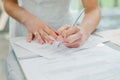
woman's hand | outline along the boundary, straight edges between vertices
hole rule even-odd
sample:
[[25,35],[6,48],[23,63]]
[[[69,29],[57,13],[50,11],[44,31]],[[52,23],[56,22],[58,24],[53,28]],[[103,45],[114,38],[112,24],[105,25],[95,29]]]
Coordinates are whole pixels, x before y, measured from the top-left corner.
[[26,26],[29,32],[29,37],[28,41],[31,42],[34,37],[42,44],[46,43],[47,42],[51,44],[52,44],[53,41],[52,40],[50,37],[54,37],[52,38],[57,39],[57,35],[55,30],[53,29],[47,24],[41,20],[40,20],[32,14],[30,13],[26,10],[18,5],[18,0],[4,0],[4,5],[5,9],[8,14],[19,22]]
[[42,44],[45,44],[46,42],[50,44],[54,43],[52,42],[54,41],[50,38],[53,37],[56,41],[57,39],[57,35],[56,31],[47,24],[44,22],[40,20],[33,16],[31,16],[30,19],[29,18],[27,22],[25,22],[25,26],[26,25],[29,32],[29,36],[28,41],[31,42],[32,41],[34,37]]
[[76,48],[82,45],[90,35],[86,34],[85,31],[78,26],[74,26],[66,25],[64,26],[58,30],[58,32],[62,37],[62,41],[65,46],[71,48]]

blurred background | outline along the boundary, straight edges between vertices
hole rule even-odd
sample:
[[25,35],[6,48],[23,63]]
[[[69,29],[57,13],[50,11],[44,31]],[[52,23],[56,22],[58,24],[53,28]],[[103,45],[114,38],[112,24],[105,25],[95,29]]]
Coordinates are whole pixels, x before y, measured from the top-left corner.
[[[99,3],[101,7],[102,15],[102,19],[97,29],[98,30],[103,30],[103,26],[104,27],[104,31],[105,30],[109,28],[114,29],[119,27],[120,29],[120,0],[99,0]],[[7,80],[6,78],[5,67],[5,63],[7,56],[9,53],[9,40],[8,42],[9,36],[9,27],[8,27],[9,25],[8,20],[9,22],[8,17],[8,16],[5,12],[3,6],[3,0],[0,0],[0,80]],[[71,10],[76,12],[81,10],[82,8],[81,0],[72,0],[71,3]]]

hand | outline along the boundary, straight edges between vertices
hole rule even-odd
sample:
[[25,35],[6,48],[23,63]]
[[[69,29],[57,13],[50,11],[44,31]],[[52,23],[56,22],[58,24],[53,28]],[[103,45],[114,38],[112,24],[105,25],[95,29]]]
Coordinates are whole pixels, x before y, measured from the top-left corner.
[[70,48],[76,48],[82,45],[86,40],[89,36],[90,35],[85,34],[85,31],[78,26],[74,26],[66,25],[64,26],[58,30],[58,32],[62,37],[62,41],[64,45]]
[[56,41],[57,39],[57,35],[56,31],[47,24],[44,22],[40,20],[33,16],[34,17],[32,17],[28,20],[29,21],[24,24],[26,25],[29,32],[29,36],[28,41],[31,42],[32,41],[34,37],[42,44],[45,44],[47,41],[50,45],[51,43],[52,45],[53,41],[50,37],[51,35]]

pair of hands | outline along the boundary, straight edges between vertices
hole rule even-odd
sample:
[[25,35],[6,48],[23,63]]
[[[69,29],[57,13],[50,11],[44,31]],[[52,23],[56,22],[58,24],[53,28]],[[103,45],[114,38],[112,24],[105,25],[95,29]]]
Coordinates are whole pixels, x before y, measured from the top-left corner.
[[57,41],[62,41],[62,42],[65,46],[70,48],[74,48],[78,47],[83,44],[85,40],[85,36],[83,32],[78,26],[74,26],[74,27],[69,25],[65,25],[61,28],[56,31],[57,30],[55,30],[47,24],[45,22],[35,19],[35,21],[33,17],[33,20],[28,23],[28,26],[26,23],[26,25],[28,29],[29,33],[28,41],[30,42],[34,39],[32,38],[36,38],[42,45],[46,43],[53,44],[53,40],[50,38],[52,37]]

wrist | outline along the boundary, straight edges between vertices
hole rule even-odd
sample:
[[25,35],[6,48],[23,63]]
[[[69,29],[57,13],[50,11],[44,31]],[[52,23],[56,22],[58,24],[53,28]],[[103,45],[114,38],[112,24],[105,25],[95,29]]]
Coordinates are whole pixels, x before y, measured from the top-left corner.
[[84,27],[79,26],[78,28],[79,28],[83,38],[81,39],[84,41],[85,41],[90,37],[91,33],[90,31],[89,31]]
[[80,26],[77,27],[79,28],[81,33],[85,35],[91,35],[92,32],[84,27]]

